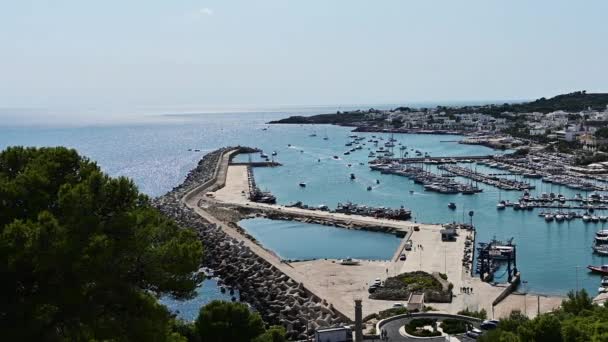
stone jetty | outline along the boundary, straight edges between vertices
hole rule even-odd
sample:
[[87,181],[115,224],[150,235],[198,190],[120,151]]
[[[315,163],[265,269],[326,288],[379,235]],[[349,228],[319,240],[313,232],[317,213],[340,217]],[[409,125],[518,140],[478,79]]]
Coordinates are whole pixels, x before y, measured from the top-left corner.
[[240,152],[245,153],[254,149],[239,147],[230,147],[216,150],[206,155],[187,176],[183,183],[164,195],[152,200],[153,205],[182,226],[194,229],[203,243],[205,250],[203,265],[211,269],[225,285],[239,290],[241,300],[253,306],[268,324],[279,324],[285,327],[289,339],[304,339],[311,335],[316,328],[343,325],[349,322],[348,318],[339,312],[334,307],[305,288],[302,283],[296,281],[273,265],[270,261],[259,255],[244,242],[226,233],[221,227],[206,220],[182,201],[187,194],[207,186],[213,188],[221,162],[229,153]]

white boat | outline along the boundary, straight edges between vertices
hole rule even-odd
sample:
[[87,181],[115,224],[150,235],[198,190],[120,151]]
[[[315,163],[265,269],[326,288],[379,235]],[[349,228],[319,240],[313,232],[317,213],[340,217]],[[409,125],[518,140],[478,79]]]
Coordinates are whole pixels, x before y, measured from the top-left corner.
[[546,213],[544,217],[545,221],[550,222],[554,220],[554,218],[553,214],[549,213],[547,215]]
[[341,265],[359,265],[359,261],[351,258],[345,258],[347,259],[342,259],[340,262]]
[[506,204],[502,201],[500,202],[496,205],[498,211],[499,210],[504,210],[506,208]]

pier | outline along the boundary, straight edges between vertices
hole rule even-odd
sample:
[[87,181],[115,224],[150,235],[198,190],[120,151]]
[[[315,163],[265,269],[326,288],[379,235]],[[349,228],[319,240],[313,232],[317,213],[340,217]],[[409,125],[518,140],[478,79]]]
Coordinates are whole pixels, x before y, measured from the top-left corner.
[[402,158],[378,158],[375,160],[369,162],[372,163],[387,163],[396,162],[400,164],[408,164],[417,163],[432,162],[436,164],[450,163],[472,161],[486,160],[490,160],[495,157],[491,155],[486,155],[484,156],[468,156],[436,157],[432,157],[428,156],[424,157]]
[[443,177],[430,172],[426,171],[421,168],[409,165],[407,166],[381,165],[371,165],[370,169],[386,174],[391,174],[406,177],[414,180],[415,183],[424,185],[425,191],[432,191],[447,194],[454,194],[458,193],[467,194],[473,194],[483,191],[480,189],[472,185],[468,185],[457,182],[447,177]]
[[468,178],[475,181],[494,186],[504,190],[522,190],[533,189],[536,187],[528,183],[492,176],[478,172],[462,167],[454,165],[439,165],[438,169],[446,171],[456,175],[462,177]]
[[230,161],[230,165],[236,165],[234,166],[242,165],[252,167],[277,167],[282,165],[281,163],[274,161],[258,161],[252,162],[254,161],[244,162],[236,162],[232,161],[231,163]]

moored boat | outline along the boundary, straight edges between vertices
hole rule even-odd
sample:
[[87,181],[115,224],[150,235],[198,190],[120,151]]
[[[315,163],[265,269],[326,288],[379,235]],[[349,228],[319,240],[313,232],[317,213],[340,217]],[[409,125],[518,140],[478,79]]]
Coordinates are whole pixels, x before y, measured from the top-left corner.
[[608,265],[595,266],[593,265],[588,265],[587,267],[590,271],[602,274],[608,275]]

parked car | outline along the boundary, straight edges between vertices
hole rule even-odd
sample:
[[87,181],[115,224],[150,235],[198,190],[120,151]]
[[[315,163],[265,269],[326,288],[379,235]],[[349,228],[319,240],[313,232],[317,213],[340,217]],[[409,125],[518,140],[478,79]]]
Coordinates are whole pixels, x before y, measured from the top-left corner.
[[402,260],[406,260],[406,254],[404,253],[402,253],[399,259]]
[[494,322],[487,320],[485,320],[480,324],[480,328],[484,330],[492,330],[497,328],[497,324]]
[[466,335],[469,337],[473,339],[476,339],[482,335],[483,333],[482,331],[476,328],[474,328],[471,330],[466,332]]

